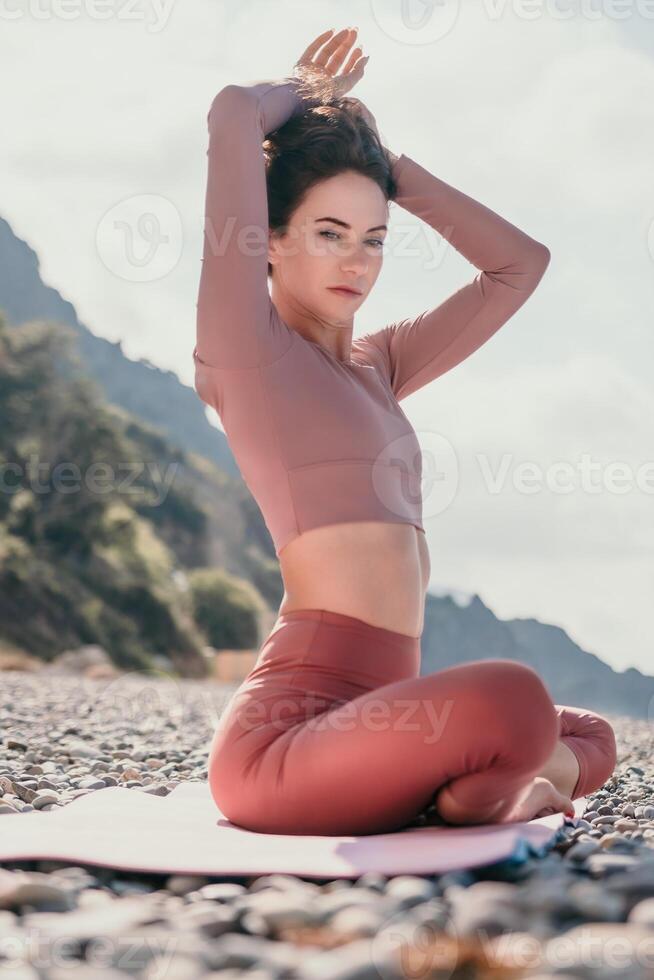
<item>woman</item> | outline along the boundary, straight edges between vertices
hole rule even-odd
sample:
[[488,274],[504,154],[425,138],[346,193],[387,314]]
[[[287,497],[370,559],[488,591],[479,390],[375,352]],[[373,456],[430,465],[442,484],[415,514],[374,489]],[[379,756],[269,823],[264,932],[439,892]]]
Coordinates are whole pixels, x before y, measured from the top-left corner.
[[[430,570],[420,502],[420,446],[398,401],[458,364],[494,334],[533,292],[549,263],[549,249],[484,206],[440,180],[403,153],[398,157],[384,146],[371,113],[347,93],[363,75],[365,62],[352,30],[325,31],[310,44],[287,79],[223,87],[210,106],[205,242],[197,308],[196,389],[203,400],[216,408],[246,483],[259,504],[275,545],[285,588],[279,614],[255,665],[227,706],[210,747],[209,780],[214,800],[227,819],[251,830],[294,834],[368,834],[400,829],[433,804],[440,819],[456,824],[511,821],[573,808],[570,800],[602,785],[615,765],[615,742],[609,722],[594,713],[554,704],[534,669],[508,660],[475,661],[420,678],[420,639]],[[474,280],[437,307],[354,340],[353,318],[379,276],[390,200],[429,223],[480,271]]]

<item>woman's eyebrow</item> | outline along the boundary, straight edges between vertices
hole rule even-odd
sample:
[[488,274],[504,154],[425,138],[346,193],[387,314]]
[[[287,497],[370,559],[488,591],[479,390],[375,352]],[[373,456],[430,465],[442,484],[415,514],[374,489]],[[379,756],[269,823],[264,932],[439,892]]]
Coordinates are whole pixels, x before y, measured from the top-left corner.
[[[328,216],[315,219],[315,223],[322,221],[329,221],[334,223],[349,230],[351,229],[351,225],[339,219],[333,217],[329,217]],[[387,224],[383,224],[367,229],[367,233],[372,231],[383,230],[387,230]]]

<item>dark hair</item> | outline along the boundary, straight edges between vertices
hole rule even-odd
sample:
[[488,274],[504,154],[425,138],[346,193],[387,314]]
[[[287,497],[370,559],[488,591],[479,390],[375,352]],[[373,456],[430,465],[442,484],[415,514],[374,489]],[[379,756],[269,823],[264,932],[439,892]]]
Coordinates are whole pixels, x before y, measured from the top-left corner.
[[[318,182],[348,170],[354,171],[370,178],[378,184],[388,201],[396,197],[397,185],[392,173],[392,162],[376,133],[359,113],[354,103],[345,96],[334,96],[328,84],[319,87],[305,74],[297,89],[306,101],[306,108],[269,134],[263,143],[266,172],[269,229],[283,230],[309,189]],[[272,275],[272,264],[268,262],[268,276]]]

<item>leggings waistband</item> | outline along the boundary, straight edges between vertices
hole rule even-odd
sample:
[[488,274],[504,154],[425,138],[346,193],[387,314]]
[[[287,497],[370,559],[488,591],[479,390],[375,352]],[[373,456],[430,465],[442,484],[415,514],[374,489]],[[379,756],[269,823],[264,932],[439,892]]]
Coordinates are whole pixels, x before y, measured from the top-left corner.
[[319,608],[304,608],[281,613],[261,648],[257,662],[245,681],[249,683],[284,677],[284,683],[320,687],[324,692],[328,688],[341,696],[353,697],[362,690],[382,685],[391,681],[418,675],[420,668],[420,638],[370,624],[354,616]]
[[339,625],[351,628],[361,629],[369,634],[387,642],[393,642],[403,645],[420,641],[420,636],[416,637],[372,624],[353,616],[329,610],[316,608],[304,608],[281,613],[278,617],[275,625],[290,621],[303,619],[323,622],[332,625]]

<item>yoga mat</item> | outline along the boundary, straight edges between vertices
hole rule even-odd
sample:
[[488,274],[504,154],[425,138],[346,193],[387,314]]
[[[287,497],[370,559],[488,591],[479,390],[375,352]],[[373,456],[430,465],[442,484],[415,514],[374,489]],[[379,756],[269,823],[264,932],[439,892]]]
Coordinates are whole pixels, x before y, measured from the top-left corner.
[[413,827],[386,834],[350,836],[316,836],[261,834],[236,827],[221,814],[211,796],[207,781],[180,783],[168,796],[160,797],[127,787],[108,787],[90,792],[55,810],[17,815],[1,815],[0,861],[43,859],[96,865],[142,872],[197,874],[215,876],[285,873],[308,877],[356,877],[369,870],[389,875],[438,873],[508,861],[521,862],[531,855],[542,856],[562,835],[564,824],[573,824],[584,811],[585,798],[574,800],[575,818],[570,819],[559,813],[526,822],[459,827]]

